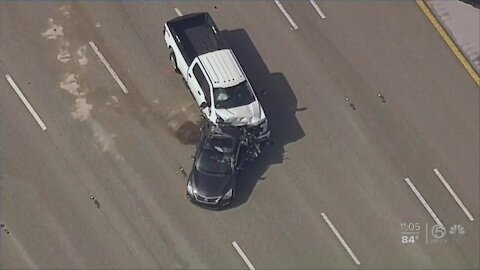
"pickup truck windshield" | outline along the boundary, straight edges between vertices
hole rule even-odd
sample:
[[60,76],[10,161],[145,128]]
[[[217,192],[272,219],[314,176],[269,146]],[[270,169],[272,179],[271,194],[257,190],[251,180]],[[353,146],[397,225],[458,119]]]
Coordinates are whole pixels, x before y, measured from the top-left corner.
[[227,88],[214,88],[213,95],[214,93],[214,100],[215,108],[220,109],[225,109],[237,107],[247,105],[256,100],[250,88],[247,83],[247,81],[243,81],[243,82],[235,86]]

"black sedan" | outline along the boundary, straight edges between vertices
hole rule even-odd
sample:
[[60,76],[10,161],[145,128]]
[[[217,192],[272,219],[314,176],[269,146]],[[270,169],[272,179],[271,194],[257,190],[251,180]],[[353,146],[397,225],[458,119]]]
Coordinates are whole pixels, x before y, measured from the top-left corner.
[[195,153],[193,166],[188,178],[187,189],[186,193],[189,200],[197,204],[213,208],[219,208],[227,205],[231,203],[235,195],[235,185],[238,174],[242,168],[245,159],[242,155],[244,154],[244,146],[242,143],[242,134],[241,129],[234,127],[218,129],[207,121],[202,128],[201,137]]

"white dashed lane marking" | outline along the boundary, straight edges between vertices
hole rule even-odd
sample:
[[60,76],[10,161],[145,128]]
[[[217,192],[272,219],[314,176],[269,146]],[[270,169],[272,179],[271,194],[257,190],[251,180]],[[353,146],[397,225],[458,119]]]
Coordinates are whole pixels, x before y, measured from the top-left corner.
[[314,0],[310,0],[310,2],[316,11],[322,19],[325,19],[326,17],[322,10],[320,8]]
[[177,8],[175,7],[174,9],[178,17],[179,15],[179,17],[184,15],[182,13],[182,12]]
[[283,14],[287,19],[291,25],[293,27],[290,29],[294,30],[297,30],[299,28],[295,22],[289,14],[284,7],[280,2],[279,0],[274,0],[275,4],[276,4]]
[[409,186],[412,190],[423,205],[427,210],[431,216],[435,221],[437,225],[442,226],[440,227],[445,228],[443,224],[432,209],[420,193],[414,185],[409,178],[405,178],[405,180]]
[[114,79],[120,87],[125,94],[129,94],[128,90],[124,84],[111,66],[107,61],[103,55],[93,41],[90,41],[89,44],[101,61],[110,73]]
[[31,114],[37,122],[44,132],[47,128],[43,121],[42,120],[33,108],[29,102],[23,94],[13,79],[8,73],[5,77],[10,85],[14,90],[20,98]]
[[253,265],[245,254],[239,246],[234,240],[232,243],[232,244],[235,249],[239,254],[243,260],[249,268],[251,270],[255,270],[254,266]]
[[436,169],[435,167],[434,172],[455,200],[469,219],[470,221],[474,221],[474,217],[472,215],[462,202],[455,192],[451,187],[437,168]]
[[321,214],[325,221],[338,239],[349,254],[355,263],[356,265],[360,265],[361,263],[343,238],[337,230],[333,224],[325,213],[321,213]]

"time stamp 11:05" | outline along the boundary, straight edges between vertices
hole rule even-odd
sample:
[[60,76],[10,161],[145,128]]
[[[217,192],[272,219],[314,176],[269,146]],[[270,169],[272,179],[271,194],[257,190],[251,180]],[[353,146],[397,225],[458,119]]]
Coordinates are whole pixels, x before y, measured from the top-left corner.
[[419,238],[419,236],[421,232],[421,228],[420,223],[404,222],[400,224],[401,230],[401,243],[404,244],[412,244],[416,242]]
[[[460,224],[455,224],[450,227],[448,231],[442,224],[432,224],[430,227],[428,223],[425,223],[425,244],[431,244],[446,243],[450,240],[458,241],[462,239],[465,234],[465,228]],[[400,238],[401,244],[412,244],[416,243],[420,239],[420,235],[422,232],[422,228],[421,223],[407,222],[401,222],[400,225]]]

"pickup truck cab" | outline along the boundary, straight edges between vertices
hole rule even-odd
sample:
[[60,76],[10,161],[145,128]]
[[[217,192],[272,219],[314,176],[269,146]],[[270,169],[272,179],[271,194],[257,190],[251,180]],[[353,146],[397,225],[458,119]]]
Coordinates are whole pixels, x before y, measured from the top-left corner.
[[175,18],[165,23],[164,28],[164,38],[169,51],[170,62],[176,72],[181,73],[187,86],[205,118],[215,124],[228,124],[236,126],[246,126],[255,128],[259,140],[268,139],[270,134],[266,117],[263,109],[250,83],[232,50],[228,48],[225,42],[218,33],[218,29],[210,15],[206,13],[195,13]]

